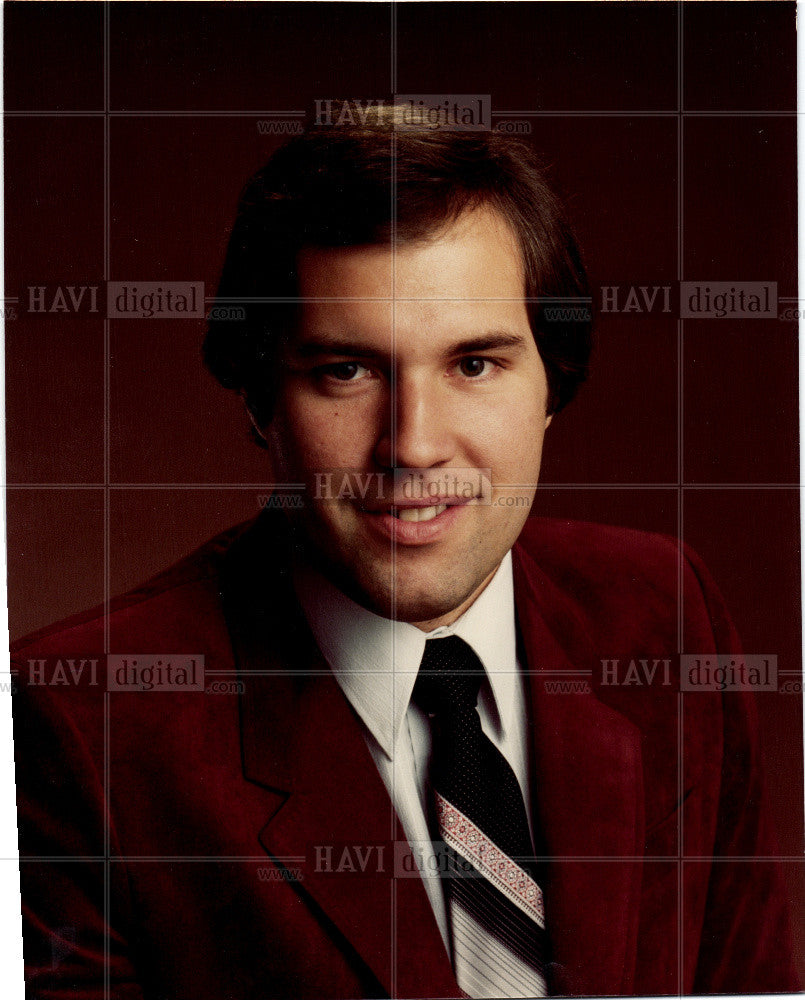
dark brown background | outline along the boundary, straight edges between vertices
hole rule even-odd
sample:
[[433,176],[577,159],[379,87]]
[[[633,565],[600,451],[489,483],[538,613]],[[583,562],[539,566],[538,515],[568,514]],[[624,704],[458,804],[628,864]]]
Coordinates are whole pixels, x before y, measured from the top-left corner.
[[[17,319],[6,325],[9,611],[13,637],[104,599],[106,536],[110,592],[127,589],[231,523],[254,515],[265,470],[262,453],[250,444],[239,406],[205,375],[198,360],[203,325],[197,321],[110,322],[107,356],[102,316],[27,316],[24,286],[52,281],[90,285],[104,278],[106,206],[111,280],[202,280],[213,293],[238,190],[281,140],[259,134],[257,121],[270,111],[309,110],[316,97],[391,98],[393,53],[399,93],[491,94],[493,109],[530,112],[531,134],[567,198],[595,284],[661,285],[678,280],[777,281],[780,296],[796,296],[795,32],[793,4],[399,4],[124,4],[16,3],[5,9],[7,296],[20,296]],[[675,315],[600,315],[596,373],[579,398],[551,427],[535,513],[631,525],[681,535],[699,551],[723,589],[748,651],[777,654],[781,670],[800,670],[797,328],[781,320],[677,322]],[[759,696],[770,789],[792,894],[803,913],[801,698],[770,693]]]

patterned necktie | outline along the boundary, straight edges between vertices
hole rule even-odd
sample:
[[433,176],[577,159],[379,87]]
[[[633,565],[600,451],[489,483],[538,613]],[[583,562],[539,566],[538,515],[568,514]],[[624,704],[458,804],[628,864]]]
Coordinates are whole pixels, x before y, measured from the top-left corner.
[[542,893],[534,877],[533,851],[521,789],[511,766],[483,732],[476,705],[485,670],[469,645],[457,636],[428,640],[413,694],[414,701],[431,717],[433,745],[429,776],[440,834],[445,846],[443,868],[445,892],[450,914],[454,972],[462,993],[471,998],[546,996],[545,970],[547,946]]

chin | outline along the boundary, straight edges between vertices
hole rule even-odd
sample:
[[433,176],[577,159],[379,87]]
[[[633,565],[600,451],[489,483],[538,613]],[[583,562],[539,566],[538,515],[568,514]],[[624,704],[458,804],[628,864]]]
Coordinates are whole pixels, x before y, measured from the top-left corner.
[[449,617],[473,592],[477,586],[469,586],[468,590],[460,589],[424,594],[420,591],[413,591],[408,586],[402,585],[392,592],[386,587],[379,588],[367,587],[363,592],[362,604],[383,617],[402,622],[414,623],[427,622]]
[[434,565],[421,565],[422,553],[417,553],[413,564],[393,565],[387,560],[354,560],[354,550],[346,550],[340,545],[328,549],[321,545],[308,548],[310,559],[332,582],[357,603],[381,617],[403,622],[415,623],[432,622],[438,619],[447,619],[487,582],[498,566],[501,558],[478,561],[471,566],[465,559],[460,580],[442,556]]

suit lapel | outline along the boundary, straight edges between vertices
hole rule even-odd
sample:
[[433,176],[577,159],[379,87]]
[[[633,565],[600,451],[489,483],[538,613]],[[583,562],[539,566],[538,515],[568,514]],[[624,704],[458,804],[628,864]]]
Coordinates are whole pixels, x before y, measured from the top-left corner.
[[629,992],[635,963],[641,881],[643,832],[643,787],[639,730],[629,720],[600,701],[593,692],[554,693],[545,682],[563,678],[548,671],[575,671],[564,679],[583,680],[600,668],[601,655],[589,637],[582,617],[566,594],[556,587],[521,547],[514,547],[515,591],[519,632],[529,676],[533,800],[549,860],[546,899],[546,917],[552,948],[552,992],[567,994],[616,994]]
[[352,962],[364,963],[386,995],[405,997],[454,997],[458,988],[420,876],[394,878],[400,849],[406,842],[385,787],[368,750],[362,729],[316,646],[294,596],[286,549],[277,545],[279,532],[267,533],[264,519],[232,548],[222,577],[224,605],[243,689],[241,700],[242,753],[245,778],[275,792],[273,809],[260,819],[259,841],[276,863],[302,867],[304,879],[296,888],[317,915],[324,918]]

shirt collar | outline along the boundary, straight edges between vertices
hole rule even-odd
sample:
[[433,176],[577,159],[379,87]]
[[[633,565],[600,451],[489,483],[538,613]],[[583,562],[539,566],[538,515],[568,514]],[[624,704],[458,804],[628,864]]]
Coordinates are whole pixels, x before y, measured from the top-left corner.
[[408,708],[427,639],[455,634],[468,643],[482,662],[490,682],[493,722],[503,734],[510,725],[518,679],[517,671],[512,562],[510,552],[505,556],[491,581],[475,601],[455,623],[427,633],[408,623],[393,621],[376,615],[354,602],[322,575],[307,565],[297,564],[294,568],[294,582],[298,597],[315,638],[342,691],[389,759],[393,759],[395,746]]
[[[487,699],[487,706],[492,709],[491,715],[499,735],[504,735],[512,724],[516,703],[516,693],[520,680],[517,662],[514,592],[511,552],[507,552],[494,577],[475,601],[445,634],[456,634],[470,645],[484,666],[491,690],[491,701]],[[482,688],[481,699],[486,696]]]

